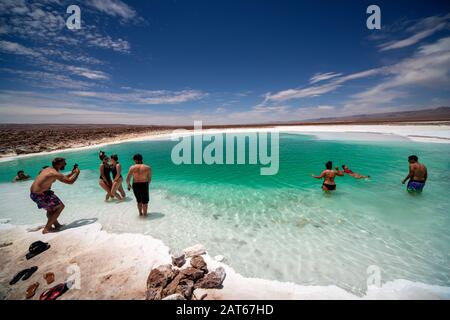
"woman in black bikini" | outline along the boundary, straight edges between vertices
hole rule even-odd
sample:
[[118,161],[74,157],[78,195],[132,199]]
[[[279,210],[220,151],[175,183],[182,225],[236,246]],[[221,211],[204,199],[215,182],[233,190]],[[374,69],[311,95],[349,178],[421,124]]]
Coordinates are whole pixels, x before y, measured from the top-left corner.
[[[123,200],[124,199],[126,195],[124,190],[122,186],[123,178],[121,174],[121,169],[122,171],[121,165],[118,161],[118,156],[116,155],[112,155],[111,158],[111,171],[113,179],[112,187],[111,190],[111,194],[115,195],[119,200]],[[120,195],[116,192],[119,191]]]
[[111,191],[112,186],[111,175],[111,171],[109,161],[109,159],[103,151],[101,151],[100,150],[99,157],[102,162],[100,166],[100,172],[99,185],[105,190],[107,194],[106,193],[105,201],[108,201],[109,199],[114,197]]
[[334,180],[336,175],[339,176],[343,176],[344,174],[343,172],[337,169],[336,170],[332,170],[332,163],[333,162],[329,161],[324,165],[326,166],[326,170],[323,171],[320,176],[316,176],[313,174],[312,176],[317,179],[321,179],[324,178],[324,183],[323,181],[322,189],[327,192],[336,190],[336,185]]

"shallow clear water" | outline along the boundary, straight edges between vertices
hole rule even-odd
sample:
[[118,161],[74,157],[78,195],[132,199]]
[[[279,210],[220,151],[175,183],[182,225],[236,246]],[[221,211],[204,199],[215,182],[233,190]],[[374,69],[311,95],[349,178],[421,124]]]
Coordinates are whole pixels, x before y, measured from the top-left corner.
[[[176,142],[168,141],[132,142],[102,147],[108,154],[118,153],[123,166],[127,169],[135,152],[142,153],[146,162],[151,164],[154,174],[151,189],[150,217],[145,220],[138,218],[132,193],[124,203],[103,203],[104,193],[98,185],[98,149],[92,149],[37,156],[0,163],[0,218],[11,218],[13,223],[20,224],[44,223],[45,214],[34,205],[28,195],[31,182],[9,183],[16,171],[22,169],[35,176],[41,167],[48,164],[56,156],[66,156],[70,169],[75,162],[79,164],[82,174],[76,184],[69,186],[56,183],[53,188],[67,206],[60,221],[67,223],[81,218],[97,218],[106,230],[113,232],[137,232],[151,235],[162,240],[175,251],[199,243],[204,244],[211,255],[221,254],[226,257],[226,263],[245,276],[273,279],[309,285],[325,285],[334,284],[358,294],[365,292],[368,266],[377,264],[381,269],[382,282],[398,279],[404,279],[450,287],[450,221],[448,192],[450,185],[450,144],[419,143],[401,139],[388,139],[379,135],[364,135],[362,141],[339,133],[331,140],[318,140],[315,136],[284,133],[280,135],[280,170],[276,176],[260,176],[260,165],[173,165],[170,156],[172,148]],[[319,174],[327,160],[333,160],[336,165],[347,164],[355,171],[371,175],[371,180],[356,180],[348,176],[337,178],[337,192],[327,196],[320,190],[321,182],[311,177],[312,172]],[[429,180],[423,194],[416,196],[408,194],[401,182],[407,172],[406,157],[416,153],[429,169]]]

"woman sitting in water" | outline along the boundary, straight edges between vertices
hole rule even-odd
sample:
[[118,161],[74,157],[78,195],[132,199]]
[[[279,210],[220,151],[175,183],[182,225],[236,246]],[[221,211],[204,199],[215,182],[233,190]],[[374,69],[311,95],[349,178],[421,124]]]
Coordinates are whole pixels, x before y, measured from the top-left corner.
[[[113,179],[112,187],[111,190],[111,194],[115,195],[119,200],[123,200],[124,199],[126,195],[124,190],[122,186],[123,178],[121,174],[121,165],[118,161],[118,156],[116,155],[111,155],[111,171]],[[116,192],[119,191],[120,195]]]
[[[342,165],[343,171],[345,173],[355,178],[356,179],[370,178],[370,176],[365,176],[358,173],[356,173],[349,169],[349,167],[345,165]],[[335,168],[338,169],[338,167]]]
[[109,159],[103,151],[100,151],[99,157],[102,162],[100,166],[100,176],[99,185],[105,190],[107,194],[106,193],[105,201],[108,201],[109,199],[114,197],[113,193],[111,191],[113,183],[112,184],[110,172],[111,174],[111,171],[109,161]]
[[332,163],[333,162],[329,161],[324,165],[326,166],[326,170],[324,170],[319,176],[311,175],[315,178],[320,179],[324,178],[324,183],[323,181],[322,189],[327,192],[329,191],[333,191],[336,189],[336,185],[334,180],[336,175],[338,176],[342,176],[345,174],[341,171],[336,167],[336,170],[332,170]]

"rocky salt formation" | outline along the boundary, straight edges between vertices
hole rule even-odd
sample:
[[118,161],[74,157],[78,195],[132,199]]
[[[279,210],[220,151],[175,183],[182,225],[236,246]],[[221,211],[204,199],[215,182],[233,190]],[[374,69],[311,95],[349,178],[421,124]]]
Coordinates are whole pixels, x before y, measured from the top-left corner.
[[[196,254],[205,254],[206,250],[200,245],[195,246],[185,249],[183,254],[177,254],[172,256],[172,264],[161,265],[151,270],[147,280],[147,287],[146,300],[203,300],[208,294],[200,291],[195,294],[195,289],[217,289],[221,288],[226,275],[225,269],[221,266],[209,273],[207,264],[201,255],[191,255]],[[192,256],[187,264],[185,255]]]

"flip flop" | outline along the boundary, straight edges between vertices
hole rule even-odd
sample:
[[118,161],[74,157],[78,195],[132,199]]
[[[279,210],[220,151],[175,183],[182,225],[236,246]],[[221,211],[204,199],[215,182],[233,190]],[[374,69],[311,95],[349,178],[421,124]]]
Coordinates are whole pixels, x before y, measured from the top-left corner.
[[9,285],[13,285],[19,281],[28,271],[30,269],[25,269],[17,273],[9,283]]
[[29,268],[25,274],[22,279],[22,281],[29,279],[38,269],[38,267],[36,266],[32,266],[34,267]]
[[26,292],[26,299],[30,299],[31,298],[34,296],[36,291],[39,286],[39,282],[37,282],[29,286]]
[[61,283],[43,292],[40,297],[39,300],[55,300],[63,294],[68,290],[66,283]]

